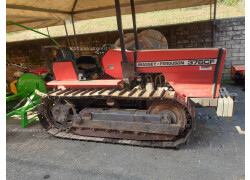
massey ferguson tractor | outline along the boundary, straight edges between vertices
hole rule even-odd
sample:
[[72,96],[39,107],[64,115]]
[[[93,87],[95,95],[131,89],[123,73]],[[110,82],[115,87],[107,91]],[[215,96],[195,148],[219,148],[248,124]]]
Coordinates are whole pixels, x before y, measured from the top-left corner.
[[[217,107],[218,116],[232,116],[232,103],[226,100],[229,96],[228,92],[220,87],[222,72],[227,50],[215,48],[181,49],[151,49],[141,50],[136,27],[133,0],[131,0],[131,9],[133,20],[135,45],[133,49],[125,49],[119,0],[115,0],[117,21],[120,38],[120,48],[111,48],[106,50],[102,58],[101,65],[94,57],[88,56],[76,58],[71,48],[59,46],[43,46],[42,50],[56,79],[46,85],[56,86],[55,90],[46,94],[35,92],[42,96],[39,111],[39,117],[41,124],[47,132],[56,137],[70,139],[123,144],[152,147],[176,147],[180,144],[185,142],[193,129],[195,129],[195,105]],[[47,51],[52,48],[56,53],[54,60],[49,59]]]

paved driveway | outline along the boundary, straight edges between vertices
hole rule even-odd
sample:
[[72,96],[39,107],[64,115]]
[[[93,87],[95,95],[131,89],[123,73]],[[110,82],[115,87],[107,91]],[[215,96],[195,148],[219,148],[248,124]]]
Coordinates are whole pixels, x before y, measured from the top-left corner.
[[243,131],[245,128],[245,94],[240,88],[236,87],[226,86],[229,92],[236,92],[239,96],[235,105],[233,118],[216,118],[215,109],[210,108],[204,109],[196,109],[197,121],[197,131],[193,132],[186,145],[181,145],[180,150],[166,149],[157,149],[136,147],[79,141],[75,141],[53,138],[42,130],[39,122],[35,122],[25,129],[21,129],[21,121],[16,117],[12,117],[7,120],[7,179],[34,180],[42,179],[59,180],[76,180],[80,179],[107,180],[117,179],[124,180],[172,180],[193,179],[201,180],[205,179],[209,180],[222,179],[244,179],[245,169],[244,163],[245,159],[245,135],[239,133],[235,126],[239,126]]

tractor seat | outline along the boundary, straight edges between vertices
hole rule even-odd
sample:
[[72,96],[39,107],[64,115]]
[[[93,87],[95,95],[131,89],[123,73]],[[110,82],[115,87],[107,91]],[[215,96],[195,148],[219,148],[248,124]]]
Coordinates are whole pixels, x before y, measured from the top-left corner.
[[101,66],[96,58],[95,58],[91,56],[82,56],[78,58],[77,59],[74,53],[70,48],[66,47],[62,47],[57,50],[56,59],[56,61],[60,60],[61,61],[64,59],[70,59],[74,61],[78,70],[82,70],[90,72],[90,71],[94,71],[99,72],[101,71]]
[[78,66],[79,70],[94,71],[100,72],[101,67],[97,59],[91,56],[83,56],[79,57],[76,61],[76,65]]
[[85,64],[80,64],[78,65],[78,69],[83,70],[89,71],[97,69],[97,66],[95,64],[91,64],[83,63]]

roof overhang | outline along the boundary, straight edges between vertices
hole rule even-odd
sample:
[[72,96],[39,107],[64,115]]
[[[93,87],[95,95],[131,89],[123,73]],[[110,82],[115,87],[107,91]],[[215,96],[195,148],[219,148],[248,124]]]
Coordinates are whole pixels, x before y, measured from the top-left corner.
[[[33,29],[61,25],[73,15],[75,21],[91,19],[107,17],[114,16],[116,15],[115,6],[114,0],[47,0],[40,1],[34,0],[7,0],[6,11],[6,20],[15,22],[23,25]],[[192,7],[204,5],[214,4],[216,0],[134,0],[135,4],[135,9],[136,13],[141,13],[164,10]],[[121,11],[123,15],[127,14],[131,14],[130,0],[120,0],[121,7]],[[22,28],[11,24],[7,24],[6,31],[8,32],[24,30]]]

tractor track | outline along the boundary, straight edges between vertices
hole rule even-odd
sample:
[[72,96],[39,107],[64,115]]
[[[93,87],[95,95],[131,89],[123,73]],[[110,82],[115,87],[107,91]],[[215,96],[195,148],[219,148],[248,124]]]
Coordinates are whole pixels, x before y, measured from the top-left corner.
[[146,141],[130,140],[118,139],[112,138],[108,138],[92,137],[76,135],[71,132],[62,131],[59,129],[55,128],[51,128],[51,129],[46,130],[47,133],[53,136],[58,138],[74,140],[83,141],[95,142],[104,143],[117,144],[133,146],[145,147],[160,148],[172,148],[177,147],[181,144],[185,142],[191,133],[191,128],[185,132],[185,136],[177,138],[175,141]]
[[[135,89],[129,90],[116,87],[112,89],[104,89],[106,88],[98,89],[86,89],[82,90],[58,89],[47,94],[39,94],[39,92],[36,93],[44,97],[42,99],[43,104],[39,108],[39,113],[38,115],[41,123],[45,130],[51,135],[58,138],[75,140],[86,141],[98,142],[116,144],[135,146],[145,147],[160,148],[174,148],[185,142],[191,133],[192,129],[192,124],[193,118],[191,117],[187,107],[182,106],[185,110],[188,123],[186,129],[179,135],[173,138],[174,139],[169,141],[163,140],[133,140],[113,138],[101,137],[92,137],[88,136],[78,135],[73,132],[77,130],[81,132],[81,128],[73,128],[74,130],[70,129],[72,128],[67,129],[59,128],[52,124],[50,120],[45,107],[49,106],[45,103],[49,102],[49,99],[56,99],[54,98],[63,99],[73,99],[98,98],[96,99],[111,97],[115,99],[133,99],[140,100],[144,99],[149,100],[166,100],[180,104],[176,99],[177,99],[176,95],[174,91],[162,90],[156,90],[148,91]],[[117,134],[122,133],[117,131]],[[90,129],[94,131],[96,129]]]

